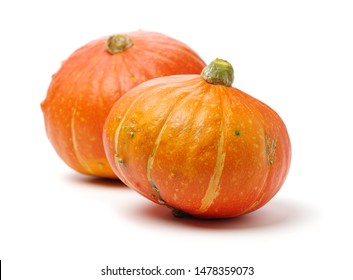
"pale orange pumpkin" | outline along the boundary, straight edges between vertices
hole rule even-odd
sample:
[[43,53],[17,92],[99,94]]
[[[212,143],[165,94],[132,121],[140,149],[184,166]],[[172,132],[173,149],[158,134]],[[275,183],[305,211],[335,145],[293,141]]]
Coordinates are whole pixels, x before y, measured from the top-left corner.
[[152,201],[170,207],[177,216],[187,214],[201,218],[221,218],[239,216],[255,210],[267,203],[279,190],[284,182],[289,169],[291,157],[291,145],[285,124],[273,109],[242,91],[231,86],[233,79],[233,68],[227,61],[217,59],[202,70],[202,75],[180,75],[158,78],[145,82],[131,90],[114,105],[106,121],[104,129],[104,144],[108,159],[115,173],[127,185]]
[[102,177],[116,178],[106,158],[102,141],[103,124],[114,102],[122,96],[125,92],[144,81],[154,78],[169,75],[180,74],[199,73],[205,65],[202,59],[191,49],[183,43],[162,34],[153,32],[138,31],[106,37],[92,41],[75,51],[62,65],[57,73],[53,76],[46,98],[41,105],[44,116],[46,130],[48,137],[59,156],[71,167],[77,171],[86,174]]

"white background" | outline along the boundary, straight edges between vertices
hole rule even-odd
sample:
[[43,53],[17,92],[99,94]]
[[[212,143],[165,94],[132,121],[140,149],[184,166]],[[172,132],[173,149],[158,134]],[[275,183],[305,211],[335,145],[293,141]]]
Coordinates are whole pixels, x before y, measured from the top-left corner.
[[[0,8],[0,95],[1,133],[0,158],[1,185],[0,194],[0,257],[3,279],[130,279],[128,277],[100,276],[100,270],[106,266],[131,268],[152,267],[191,269],[187,276],[157,278],[165,279],[353,279],[352,262],[353,129],[352,125],[353,65],[353,11],[349,1],[208,1],[153,1],[34,1],[1,1]],[[292,140],[293,156],[290,173],[283,187],[273,200],[260,210],[237,219],[210,221],[173,218],[167,209],[154,204],[118,183],[98,180],[75,173],[60,160],[46,137],[40,103],[45,97],[51,76],[74,50],[91,40],[114,33],[134,31],[138,29],[160,32],[187,43],[208,63],[218,56],[231,62],[235,70],[235,86],[267,103],[279,113],[287,125]],[[246,277],[217,276],[207,277],[193,275],[195,266],[255,266],[255,275]],[[153,279],[148,277],[129,277],[135,279]]]

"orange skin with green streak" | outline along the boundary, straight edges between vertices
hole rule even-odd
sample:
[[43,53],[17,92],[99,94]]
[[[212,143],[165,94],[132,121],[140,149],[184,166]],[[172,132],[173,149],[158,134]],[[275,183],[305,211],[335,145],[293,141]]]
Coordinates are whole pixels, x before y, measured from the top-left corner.
[[114,171],[123,182],[150,200],[168,206],[180,214],[186,213],[199,218],[223,218],[239,216],[255,210],[267,203],[279,190],[283,184],[289,170],[291,155],[291,145],[285,124],[276,112],[260,101],[235,88],[221,85],[214,85],[207,82],[199,75],[180,75],[154,79],[138,86],[131,90],[114,105],[106,121],[104,129],[104,144],[108,159]]
[[199,73],[205,65],[203,61],[196,53],[183,43],[159,33],[141,31],[126,33],[133,43],[131,47],[120,53],[111,54],[106,49],[106,37],[91,42],[75,51],[62,65],[56,74],[52,76],[52,81],[49,87],[46,98],[41,105],[44,116],[46,131],[49,139],[59,156],[71,167],[81,173],[100,177],[117,178],[106,159],[102,139],[102,134],[104,122],[114,102],[129,90],[139,84],[150,79],[167,75]]

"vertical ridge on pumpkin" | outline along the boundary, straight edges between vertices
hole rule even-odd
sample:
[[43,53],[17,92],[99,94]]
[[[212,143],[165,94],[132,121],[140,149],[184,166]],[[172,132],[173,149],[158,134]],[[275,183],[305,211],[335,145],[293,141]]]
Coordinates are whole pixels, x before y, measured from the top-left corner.
[[92,173],[92,169],[86,163],[79,151],[79,147],[77,139],[76,124],[75,119],[77,115],[77,110],[78,104],[80,100],[80,94],[77,100],[76,98],[76,100],[73,109],[71,119],[71,135],[72,139],[73,151],[76,157],[78,162],[85,171],[85,172],[90,173]]
[[[258,208],[258,206],[263,204],[263,200],[267,194],[265,191],[267,187],[272,168],[274,163],[278,141],[278,137],[273,135],[268,128],[262,132],[263,136],[265,151],[263,163],[266,169],[266,172],[263,177],[262,183],[258,187],[257,193],[253,202],[249,205],[241,212],[240,211],[239,216],[253,211]],[[266,115],[263,114],[259,108],[265,108],[268,115],[271,119],[278,119],[278,114],[274,111],[266,104],[239,90],[240,96],[243,100],[243,104],[247,109],[253,116],[253,118],[261,122],[264,127],[266,127],[268,122],[265,118]],[[251,103],[246,100],[251,97]]]
[[119,139],[120,131],[122,130],[122,126],[129,112],[133,107],[144,95],[142,93],[132,102],[120,121],[119,125],[115,131],[114,140],[114,148],[115,156],[114,158],[115,166],[119,172],[119,178],[126,184],[130,186],[134,186],[133,185],[127,178],[121,168],[122,163],[124,163],[125,165],[124,159],[121,158],[119,154]]
[[147,164],[147,178],[153,190],[157,193],[158,193],[159,199],[162,199],[162,197],[161,197],[158,189],[154,183],[152,177],[152,170],[154,162],[155,155],[160,143],[162,135],[166,127],[166,124],[170,116],[171,112],[170,112],[168,117],[167,118],[167,119],[159,133],[154,144],[151,154],[149,156]]
[[152,150],[150,155],[149,156],[147,164],[147,178],[153,190],[157,193],[159,200],[161,200],[166,204],[161,195],[160,194],[159,190],[155,184],[152,177],[152,170],[156,153],[160,144],[162,137],[164,132],[167,127],[168,123],[171,118],[172,114],[176,108],[183,106],[188,97],[193,96],[194,92],[190,91],[189,93],[181,97],[178,102],[173,105],[168,113],[167,117],[166,117],[163,125],[156,139]]
[[[220,127],[220,137],[217,146],[217,155],[216,162],[213,175],[212,176],[205,194],[201,201],[201,207],[193,214],[201,214],[207,211],[214,201],[219,194],[220,190],[220,179],[223,172],[224,165],[226,156],[224,143],[225,141],[225,136],[224,113],[222,115],[222,119]],[[221,93],[220,96],[220,106],[223,107]]]

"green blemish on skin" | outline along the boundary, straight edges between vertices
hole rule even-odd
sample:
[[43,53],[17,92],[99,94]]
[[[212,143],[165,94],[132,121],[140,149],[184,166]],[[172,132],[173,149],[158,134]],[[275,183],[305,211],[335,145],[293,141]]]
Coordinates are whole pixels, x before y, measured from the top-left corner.
[[131,139],[134,138],[134,133],[135,132],[131,131],[129,133]]
[[120,157],[116,156],[117,160],[119,163],[119,164],[126,165],[126,162]]
[[235,132],[235,136],[240,136],[240,131],[239,130],[235,130],[234,134]]
[[162,198],[160,194],[160,191],[159,190],[153,181],[151,181],[150,184],[153,190],[156,194],[158,197],[158,202],[161,204],[166,204],[166,203]]
[[191,217],[191,215],[179,209],[173,207],[167,204],[162,198],[159,190],[153,181],[151,179],[150,183],[151,187],[155,193],[156,194],[150,194],[150,196],[152,199],[158,198],[158,202],[163,205],[164,205],[172,210],[172,212],[173,216],[178,218]]
[[269,135],[265,135],[265,145],[267,156],[268,156],[269,164],[272,165],[274,164],[275,154],[276,156],[277,141],[276,139],[272,139]]

